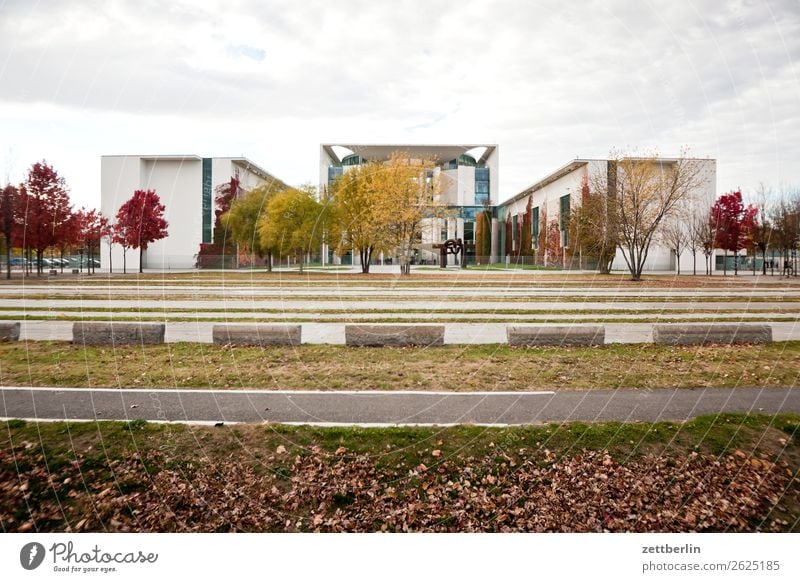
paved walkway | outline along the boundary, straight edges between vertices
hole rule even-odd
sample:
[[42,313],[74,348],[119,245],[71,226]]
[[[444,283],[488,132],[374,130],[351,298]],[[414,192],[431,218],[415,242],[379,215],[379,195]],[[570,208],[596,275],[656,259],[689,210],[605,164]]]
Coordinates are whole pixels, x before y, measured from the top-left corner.
[[[479,311],[490,314],[499,310],[527,310],[543,312],[558,311],[592,311],[603,312],[611,310],[640,311],[679,310],[712,313],[718,310],[739,310],[768,311],[777,309],[800,310],[800,301],[763,302],[731,301],[563,301],[552,300],[510,301],[484,299],[476,301],[437,299],[420,300],[396,299],[379,301],[361,298],[350,298],[338,299],[332,296],[327,300],[305,299],[288,296],[282,299],[268,300],[230,299],[210,300],[163,300],[141,299],[128,300],[112,299],[7,299],[2,302],[3,306],[21,312],[28,308],[47,309],[54,311],[67,308],[88,311],[95,309],[135,309],[140,310],[155,309],[168,312],[173,309],[192,310],[250,310],[254,312],[267,309],[289,311],[300,309],[307,310],[367,310],[389,313],[398,309],[426,311],[445,310]],[[3,310],[0,315],[12,312]]]
[[[507,342],[506,329],[509,323],[445,323],[445,344],[503,344]],[[73,321],[24,321],[21,326],[21,340],[58,340],[71,341]],[[166,324],[166,342],[190,342],[211,343],[213,325],[223,322],[198,321],[194,322],[170,322]],[[652,323],[605,323],[606,343],[652,343]],[[302,323],[302,342],[308,344],[345,344],[344,323],[316,323]],[[800,322],[772,322],[773,341],[800,340]],[[565,324],[536,324],[544,326]],[[258,325],[253,323],[244,323],[240,325]]]
[[503,393],[401,392],[227,391],[140,389],[1,388],[0,393],[0,417],[45,420],[134,420],[216,423],[264,422],[335,425],[442,425],[456,424],[513,425],[569,421],[683,421],[699,415],[723,412],[764,413],[800,412],[800,388],[680,389],[638,390],[630,389],[577,391]]

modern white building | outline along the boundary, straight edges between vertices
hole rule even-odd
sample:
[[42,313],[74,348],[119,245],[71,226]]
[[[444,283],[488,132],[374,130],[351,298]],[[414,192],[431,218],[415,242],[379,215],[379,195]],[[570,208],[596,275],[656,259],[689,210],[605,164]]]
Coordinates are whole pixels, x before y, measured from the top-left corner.
[[[319,183],[321,191],[351,168],[370,161],[388,161],[394,152],[404,152],[415,158],[432,160],[436,163],[435,176],[441,186],[441,201],[451,209],[451,219],[432,219],[423,230],[423,239],[419,249],[418,261],[432,263],[438,262],[438,251],[432,246],[448,239],[460,238],[469,245],[474,244],[476,214],[499,203],[499,147],[495,144],[461,144],[439,145],[404,144],[330,144],[320,145]],[[329,252],[328,260],[350,262],[350,256],[336,257]],[[385,257],[377,257],[376,261],[384,261]],[[468,253],[474,254],[472,247]]]
[[[241,188],[246,191],[264,184],[274,184],[276,188],[286,188],[285,184],[257,165],[243,157],[210,158],[193,155],[110,155],[101,157],[101,212],[108,217],[114,217],[119,207],[129,199],[135,190],[155,190],[165,208],[165,217],[169,224],[167,238],[150,244],[143,256],[143,268],[170,269],[194,268],[201,243],[211,243],[213,238],[215,190],[218,186],[228,182],[235,176],[239,179]],[[139,269],[139,253],[128,250],[126,259],[128,270]],[[111,249],[114,268],[122,266],[122,248],[115,244]],[[102,258],[108,257],[108,244],[104,240]]]
[[[431,218],[424,228],[415,261],[421,263],[438,264],[438,252],[434,246],[448,239],[461,239],[466,243],[468,263],[524,262],[572,268],[594,268],[590,261],[583,261],[578,251],[570,248],[569,217],[571,210],[581,202],[584,185],[595,176],[609,176],[611,161],[603,159],[574,159],[506,200],[500,202],[499,149],[496,144],[452,144],[448,145],[327,143],[320,146],[319,181],[321,191],[346,172],[367,161],[387,161],[394,152],[404,152],[416,157],[435,160],[434,172],[442,187],[441,199],[449,208],[448,218]],[[113,217],[119,207],[138,189],[155,189],[166,209],[169,237],[150,245],[143,257],[145,268],[168,269],[194,269],[201,243],[211,243],[213,239],[215,189],[235,176],[245,191],[266,183],[283,190],[285,184],[246,158],[209,158],[192,155],[132,156],[102,156],[101,163],[101,210],[105,216]],[[700,158],[701,186],[691,193],[692,204],[704,211],[711,207],[716,197],[716,160]],[[674,271],[678,265],[674,252],[658,240],[650,248],[645,271]],[[322,248],[322,263],[353,263],[352,254],[338,257],[330,249]],[[692,272],[693,258],[689,251],[680,256],[681,272]],[[139,253],[129,251],[126,263],[132,271],[139,268]],[[122,249],[116,244],[112,249],[114,267],[122,265]],[[626,270],[624,258],[618,250],[612,269]],[[722,270],[722,253],[715,252],[713,270]],[[393,257],[380,255],[374,260],[388,264]],[[704,272],[704,258],[699,256],[698,271]],[[676,163],[674,159],[661,158],[660,164]],[[104,241],[103,258],[108,257],[108,245]]]
[[[581,203],[583,185],[593,181],[595,176],[607,177],[614,169],[613,163],[605,159],[574,159],[499,205],[496,210],[496,217],[499,229],[493,229],[499,236],[500,260],[513,262],[515,256],[519,255],[522,238],[521,226],[530,207],[530,240],[534,252],[528,253],[539,264],[568,265],[572,267],[585,266],[594,267],[585,263],[580,266],[580,258],[576,256],[577,250],[569,248],[569,216],[572,208]],[[712,159],[694,159],[699,167],[698,186],[690,193],[686,202],[690,212],[709,209],[716,198],[716,161]],[[677,260],[674,253],[658,239],[651,246],[644,267],[644,271],[672,271],[677,269]],[[541,242],[547,235],[541,229],[551,229],[558,256],[548,256],[551,251],[541,247]],[[683,252],[680,258],[682,273],[692,272],[693,258],[690,252]],[[622,252],[618,250],[612,265],[612,270],[627,270]],[[660,158],[659,162],[666,165],[677,163],[675,158]],[[703,257],[698,267],[703,273]]]

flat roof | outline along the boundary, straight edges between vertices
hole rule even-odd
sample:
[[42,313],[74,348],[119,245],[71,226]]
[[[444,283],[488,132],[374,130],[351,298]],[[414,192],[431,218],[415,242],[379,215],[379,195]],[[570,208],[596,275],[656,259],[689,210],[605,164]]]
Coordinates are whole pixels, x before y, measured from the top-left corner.
[[[527,187],[517,194],[510,198],[502,202],[498,203],[498,207],[513,203],[525,197],[591,162],[607,162],[609,159],[593,158],[576,158],[534,183]],[[637,161],[638,160],[652,160],[658,163],[665,164],[676,163],[680,158],[673,157],[669,158],[626,157],[621,160]],[[685,158],[688,159],[702,161],[710,161],[714,158]]]
[[498,149],[498,144],[359,144],[337,143],[325,143],[320,145],[330,158],[338,162],[343,161],[333,148],[338,147],[344,148],[369,160],[384,160],[389,158],[394,151],[406,151],[418,154],[423,157],[431,157],[440,162],[450,161],[473,149],[480,148],[486,148],[482,155],[478,157],[477,162],[485,162],[491,154]]
[[[110,155],[101,155],[101,158],[122,157],[127,157],[150,161],[201,161],[205,157],[194,154],[151,154],[141,155],[133,154],[114,154]],[[286,186],[284,182],[244,156],[215,156],[209,158],[213,160],[228,160],[237,165],[259,176],[264,179],[274,180]]]

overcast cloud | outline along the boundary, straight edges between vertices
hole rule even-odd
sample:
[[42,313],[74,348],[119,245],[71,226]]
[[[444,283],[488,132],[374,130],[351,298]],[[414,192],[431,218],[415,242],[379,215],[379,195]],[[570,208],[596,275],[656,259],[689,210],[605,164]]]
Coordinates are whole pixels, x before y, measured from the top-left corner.
[[66,177],[79,204],[99,205],[99,155],[130,153],[194,153],[206,156],[244,155],[289,183],[316,181],[320,142],[497,143],[500,147],[501,200],[576,157],[605,157],[611,149],[651,149],[671,156],[687,145],[694,155],[718,159],[718,193],[738,187],[751,191],[760,183],[800,186],[800,6],[798,0],[738,2],[504,1],[230,1],[221,2],[99,1],[0,1],[0,170],[5,178],[19,182],[30,163],[45,157]]

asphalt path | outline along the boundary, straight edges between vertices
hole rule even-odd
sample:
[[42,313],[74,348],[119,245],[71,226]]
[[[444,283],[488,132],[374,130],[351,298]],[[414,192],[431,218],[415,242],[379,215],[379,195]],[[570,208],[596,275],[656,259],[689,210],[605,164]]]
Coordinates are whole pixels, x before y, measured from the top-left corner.
[[0,387],[0,416],[40,421],[71,420],[143,420],[194,423],[274,423],[383,426],[388,425],[517,425],[572,421],[683,421],[699,415],[726,412],[774,414],[800,411],[800,388],[673,389],[639,390],[635,389],[525,392],[474,392],[470,393],[407,391],[317,391],[122,389]]

